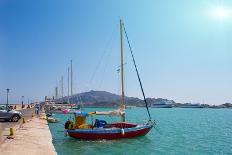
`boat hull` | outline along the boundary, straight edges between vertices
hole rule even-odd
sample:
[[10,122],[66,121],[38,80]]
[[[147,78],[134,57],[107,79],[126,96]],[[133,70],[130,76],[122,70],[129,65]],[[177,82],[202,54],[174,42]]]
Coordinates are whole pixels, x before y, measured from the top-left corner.
[[152,106],[150,107],[152,108],[172,108],[172,105],[154,105]]
[[67,130],[68,135],[71,137],[81,139],[90,139],[94,140],[101,139],[116,139],[127,138],[131,138],[145,135],[150,131],[153,126],[151,125],[138,125],[138,126],[131,128],[124,128],[123,130],[119,128],[115,128],[107,129],[109,128],[94,129],[96,128],[90,129],[81,129]]

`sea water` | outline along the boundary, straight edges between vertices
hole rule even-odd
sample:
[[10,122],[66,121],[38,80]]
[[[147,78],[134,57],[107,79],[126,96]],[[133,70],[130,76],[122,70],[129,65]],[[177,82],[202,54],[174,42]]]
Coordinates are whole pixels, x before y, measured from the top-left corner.
[[[186,155],[202,155],[213,154],[217,155],[232,154],[232,109],[195,109],[173,108],[168,109],[162,108],[152,108],[150,110],[152,118],[156,119],[157,125],[145,136],[137,137],[137,138],[113,140],[104,140],[92,141],[80,140],[64,136],[64,124],[67,119],[72,119],[72,115],[56,114],[53,116],[60,119],[60,123],[53,123],[49,124],[53,139],[53,143],[58,154],[59,155],[79,155],[83,154],[88,155],[100,155],[104,154],[127,155],[132,155],[136,154],[141,155],[163,155],[167,154]],[[126,110],[126,118],[128,122],[137,123],[143,123],[148,117],[145,108],[133,108]],[[106,119],[108,122],[120,120],[119,118],[109,117],[102,117],[101,115],[100,119]],[[83,111],[94,111],[109,110],[111,109],[91,108],[87,108]],[[90,118],[88,121],[92,121]]]

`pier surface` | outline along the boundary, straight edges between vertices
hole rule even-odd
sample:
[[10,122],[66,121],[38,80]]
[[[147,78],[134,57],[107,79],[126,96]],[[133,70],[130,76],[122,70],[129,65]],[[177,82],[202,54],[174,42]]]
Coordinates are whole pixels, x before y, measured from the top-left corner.
[[29,120],[24,124],[20,125],[22,126],[16,130],[15,133],[14,139],[6,139],[0,146],[0,150],[1,154],[12,155],[55,155],[57,154],[54,147],[52,143],[52,137],[46,120],[37,118],[38,117],[33,117],[33,118]]

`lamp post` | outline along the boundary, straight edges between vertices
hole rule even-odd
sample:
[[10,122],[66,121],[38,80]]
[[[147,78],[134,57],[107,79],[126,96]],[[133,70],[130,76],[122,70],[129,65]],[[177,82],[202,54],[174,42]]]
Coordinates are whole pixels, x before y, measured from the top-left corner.
[[9,103],[8,102],[8,96],[10,89],[8,88],[6,89],[7,93],[7,102],[6,106],[7,108]]
[[27,108],[30,108],[30,102],[28,97],[28,104]]
[[23,108],[23,102],[24,96],[22,96],[22,110]]

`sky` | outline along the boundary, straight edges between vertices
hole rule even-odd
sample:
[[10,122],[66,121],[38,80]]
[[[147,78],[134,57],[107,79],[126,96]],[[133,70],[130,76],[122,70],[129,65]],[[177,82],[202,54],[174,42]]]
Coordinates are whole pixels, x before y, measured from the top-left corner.
[[[120,52],[119,19],[123,19],[132,47],[138,67],[146,96],[150,97],[171,99],[177,102],[198,102],[206,104],[217,105],[232,101],[231,91],[232,87],[232,11],[232,0],[148,0],[143,1],[137,0],[119,0],[115,1],[101,0],[87,0],[83,1],[75,0],[42,0],[38,1],[26,0],[0,0],[0,103],[6,103],[6,88],[10,88],[10,103],[21,103],[21,96],[25,96],[25,100],[42,101],[45,96],[53,96],[55,92],[54,87],[58,86],[60,96],[60,78],[64,75],[64,92],[67,96],[67,72],[71,58],[73,62],[73,92],[78,93],[93,90],[103,90],[120,94],[120,76],[117,71],[120,64]],[[125,56],[125,90],[127,96],[142,97],[141,93],[126,40],[124,38]]]

